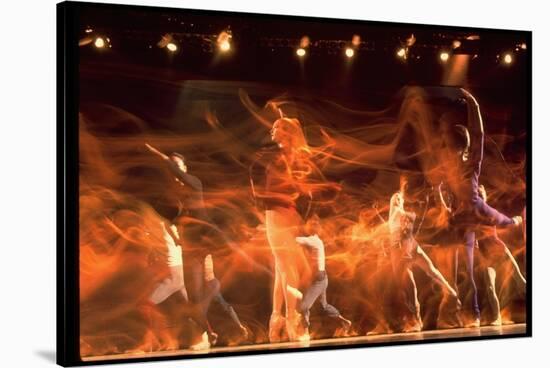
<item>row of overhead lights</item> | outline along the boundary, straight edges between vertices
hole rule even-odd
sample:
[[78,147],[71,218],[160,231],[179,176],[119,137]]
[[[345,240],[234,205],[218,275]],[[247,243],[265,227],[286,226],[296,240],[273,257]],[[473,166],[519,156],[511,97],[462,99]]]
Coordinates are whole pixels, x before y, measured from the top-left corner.
[[[231,41],[232,35],[230,31],[222,31],[216,38],[216,43],[219,50],[224,53],[231,50]],[[165,34],[157,44],[158,48],[166,48],[169,52],[174,53],[178,51],[179,47],[177,42],[171,34]]]
[[[93,32],[93,29],[89,27],[85,29],[86,36],[79,41],[79,46],[84,46],[92,43],[97,49],[112,48],[111,40],[107,37],[103,35],[98,35],[92,36]],[[231,50],[231,42],[232,34],[228,29],[227,31],[223,31],[215,37],[217,46],[220,51],[225,53]],[[179,47],[178,43],[171,34],[164,34],[156,45],[160,48],[165,48],[168,52],[174,53],[178,51]]]
[[[523,51],[527,49],[526,43],[520,43],[515,46],[514,52],[510,51],[507,51],[497,55],[496,56],[496,60],[506,65],[512,64],[514,60],[514,53],[516,52]],[[396,56],[400,59],[404,61],[408,60],[409,54],[409,48],[414,44],[416,40],[413,34],[406,41],[405,45],[397,49]],[[452,52],[447,49],[442,49],[438,55],[440,62],[447,63],[450,59]],[[452,43],[452,49],[455,50],[462,46],[462,42],[459,40],[454,40]],[[465,39],[470,40],[479,40],[479,36],[470,36]],[[473,54],[473,60],[479,56],[477,54]]]
[[[231,43],[232,35],[230,31],[222,31],[216,38],[216,44],[219,51],[225,53],[231,50]],[[97,36],[94,38],[86,37],[79,42],[80,47],[81,46],[91,43],[99,49],[112,47],[109,37]],[[165,34],[157,44],[158,48],[164,48],[171,53],[175,53],[179,50],[179,46],[177,42],[171,34]],[[361,39],[359,35],[354,35],[352,39],[344,49],[344,55],[350,59],[354,57],[361,44]],[[409,57],[409,50],[416,40],[413,34],[406,41],[404,45],[400,47],[396,50],[396,57],[405,62]],[[311,45],[311,41],[308,36],[304,36],[300,39],[298,47],[294,50],[296,54],[300,59],[306,56]],[[514,52],[509,51],[496,55],[497,61],[507,65],[512,64],[514,60]],[[440,62],[445,63],[450,60],[452,52],[447,49],[442,49],[438,55]],[[527,45],[523,43],[515,45],[515,52],[527,49]],[[452,49],[458,49],[461,45],[461,41],[455,40],[452,44]],[[87,28],[85,32],[90,35],[93,32],[91,28]],[[473,55],[474,60],[478,55]]]

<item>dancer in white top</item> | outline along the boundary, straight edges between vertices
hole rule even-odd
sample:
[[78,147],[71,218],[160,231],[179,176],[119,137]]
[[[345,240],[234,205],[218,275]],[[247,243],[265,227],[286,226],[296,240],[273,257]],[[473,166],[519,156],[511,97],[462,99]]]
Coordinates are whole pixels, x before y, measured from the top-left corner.
[[445,294],[449,295],[457,300],[457,305],[460,306],[457,293],[450,285],[419,245],[413,234],[414,221],[416,217],[415,213],[404,210],[404,197],[402,191],[395,193],[391,198],[390,204],[389,225],[391,237],[391,256],[394,275],[398,287],[402,287],[400,294],[404,300],[405,304],[411,313],[413,318],[413,322],[407,321],[403,332],[416,332],[421,331],[423,326],[420,314],[420,305],[418,299],[417,290],[412,269],[413,264],[419,266],[428,276],[442,287]]
[[310,314],[310,309],[318,299],[321,306],[322,313],[327,316],[338,320],[346,333],[351,328],[351,321],[343,317],[335,307],[327,302],[327,298],[326,293],[328,285],[328,279],[325,267],[325,246],[318,234],[321,229],[319,218],[315,215],[307,221],[306,231],[313,235],[297,237],[295,238],[297,243],[305,247],[307,255],[310,261],[313,272],[312,282],[306,289],[299,305],[300,312],[303,318],[304,328],[304,334],[299,338],[302,340],[309,340],[309,335],[308,331],[310,324],[309,318]]

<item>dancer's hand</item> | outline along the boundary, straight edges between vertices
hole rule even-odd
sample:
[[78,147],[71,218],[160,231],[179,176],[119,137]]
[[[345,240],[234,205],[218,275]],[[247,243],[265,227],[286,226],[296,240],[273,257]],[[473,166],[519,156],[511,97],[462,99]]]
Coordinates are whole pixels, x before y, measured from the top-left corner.
[[514,223],[515,226],[519,226],[523,223],[523,219],[522,216],[514,216],[512,219]]

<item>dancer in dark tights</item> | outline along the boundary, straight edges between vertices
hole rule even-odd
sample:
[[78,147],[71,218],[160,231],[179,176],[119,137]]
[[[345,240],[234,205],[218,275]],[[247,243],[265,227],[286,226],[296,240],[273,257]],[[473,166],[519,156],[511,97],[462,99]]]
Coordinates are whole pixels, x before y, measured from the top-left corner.
[[204,274],[206,289],[213,291],[213,297],[212,302],[220,305],[224,311],[231,319],[238,328],[243,339],[246,340],[249,334],[247,329],[242,323],[233,307],[227,302],[221,293],[220,288],[220,282],[216,277],[214,271],[214,267],[212,255],[208,254],[204,260]]
[[[440,197],[445,208],[451,213],[450,226],[457,232],[465,247],[468,276],[468,282],[471,290],[472,300],[473,318],[465,327],[480,327],[480,313],[477,295],[477,289],[474,277],[474,262],[475,230],[478,225],[505,226],[521,224],[522,220],[521,215],[511,218],[501,213],[487,204],[479,194],[479,178],[483,159],[484,143],[484,128],[478,103],[472,95],[462,88],[463,100],[467,107],[468,128],[461,124],[454,124],[445,135],[447,147],[446,154],[446,160],[447,183],[456,203],[453,209],[446,203],[441,193]],[[456,285],[457,262],[455,262],[455,283]]]

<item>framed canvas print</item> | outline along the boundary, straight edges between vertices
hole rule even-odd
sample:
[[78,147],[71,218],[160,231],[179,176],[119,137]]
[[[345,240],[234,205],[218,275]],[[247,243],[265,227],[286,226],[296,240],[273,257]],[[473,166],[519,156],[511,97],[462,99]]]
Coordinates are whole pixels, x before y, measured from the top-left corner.
[[342,348],[531,336],[531,32],[522,31],[132,6],[64,2],[57,5],[58,41],[58,154],[58,363],[66,366]]

